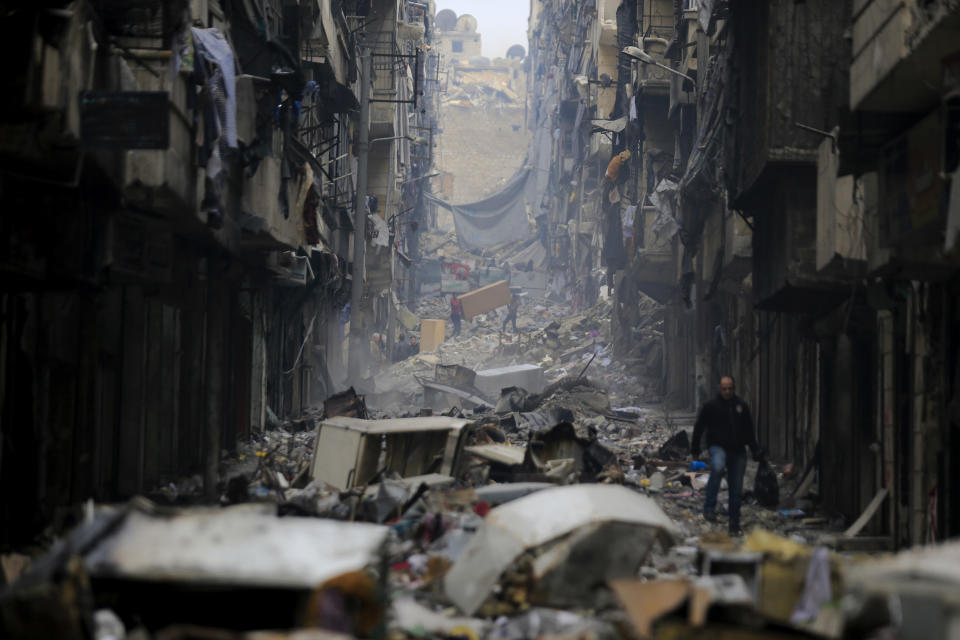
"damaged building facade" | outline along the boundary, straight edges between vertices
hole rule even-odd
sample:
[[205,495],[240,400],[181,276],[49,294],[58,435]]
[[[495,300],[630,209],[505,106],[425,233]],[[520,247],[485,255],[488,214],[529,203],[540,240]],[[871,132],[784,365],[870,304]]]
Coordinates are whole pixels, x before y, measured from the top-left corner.
[[[576,283],[576,295],[589,300],[601,284],[612,285],[614,339],[619,356],[630,358],[660,390],[667,406],[694,409],[713,393],[721,375],[734,374],[739,392],[754,408],[760,442],[773,456],[810,470],[825,510],[850,521],[873,504],[880,507],[867,531],[898,546],[943,539],[959,532],[957,464],[960,459],[960,318],[956,237],[960,216],[957,116],[960,7],[954,2],[788,2],[619,0],[531,2],[528,123],[551,186],[539,209],[554,276]],[[640,329],[658,326],[659,342]]]
[[[280,0],[261,2],[159,0],[139,3],[97,2],[12,3],[0,21],[11,56],[0,133],[0,202],[3,229],[0,352],[0,505],[4,542],[29,539],[64,506],[90,498],[103,502],[150,491],[175,478],[200,474],[208,497],[216,498],[220,456],[278,419],[295,418],[347,382],[348,339],[352,331],[362,352],[372,331],[392,332],[397,307],[414,289],[410,260],[415,256],[435,115],[437,55],[429,55],[433,3],[386,0],[335,2]],[[366,217],[365,266],[354,264],[358,211]],[[359,145],[364,82],[370,99],[368,150]],[[349,321],[352,287],[362,287],[360,323]],[[367,152],[367,192],[358,193],[362,153]],[[363,57],[370,59],[370,75],[362,76]]]

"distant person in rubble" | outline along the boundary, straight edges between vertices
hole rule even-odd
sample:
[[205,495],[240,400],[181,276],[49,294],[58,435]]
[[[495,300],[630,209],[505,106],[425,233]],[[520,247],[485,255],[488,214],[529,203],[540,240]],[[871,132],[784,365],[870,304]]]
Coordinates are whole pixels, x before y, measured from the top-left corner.
[[749,448],[755,460],[760,460],[764,454],[757,444],[751,414],[746,402],[735,394],[735,382],[733,376],[723,376],[720,381],[717,397],[706,402],[701,408],[695,423],[691,445],[691,452],[693,459],[699,458],[701,437],[705,434],[710,458],[710,475],[706,488],[704,516],[707,521],[715,523],[717,498],[724,472],[726,472],[729,494],[729,531],[731,535],[743,535],[740,526],[740,513],[743,479],[746,466],[745,448]]
[[508,312],[503,322],[502,331],[506,331],[507,324],[512,322],[513,332],[518,333],[517,324],[517,317],[519,306],[519,299],[516,297],[512,297],[511,302],[509,303],[507,308]]
[[453,332],[452,337],[455,337],[459,335],[461,331],[461,322],[463,313],[462,304],[458,298],[455,295],[451,294],[450,303],[450,314],[453,327]]
[[393,362],[401,362],[417,354],[419,350],[419,342],[415,336],[411,335],[406,343],[401,340],[396,343],[394,347]]

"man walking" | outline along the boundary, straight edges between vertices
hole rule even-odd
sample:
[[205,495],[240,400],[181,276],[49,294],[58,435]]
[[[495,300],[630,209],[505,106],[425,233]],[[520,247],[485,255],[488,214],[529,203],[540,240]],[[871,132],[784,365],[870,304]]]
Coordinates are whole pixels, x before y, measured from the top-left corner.
[[451,294],[450,304],[451,308],[451,319],[453,326],[453,332],[452,337],[455,337],[459,335],[461,331],[462,305],[458,298],[455,295]]
[[519,307],[519,298],[513,297],[508,305],[508,312],[503,322],[502,332],[505,332],[508,324],[512,323],[514,333],[517,333],[517,315]]
[[699,458],[701,437],[705,434],[710,458],[710,475],[706,489],[704,516],[709,522],[715,522],[717,497],[723,475],[726,470],[729,493],[729,535],[743,535],[740,526],[740,511],[743,480],[746,464],[745,447],[749,447],[756,461],[763,455],[756,440],[752,418],[746,402],[735,394],[735,383],[732,376],[723,376],[720,381],[718,396],[703,405],[695,423],[691,448],[693,459]]

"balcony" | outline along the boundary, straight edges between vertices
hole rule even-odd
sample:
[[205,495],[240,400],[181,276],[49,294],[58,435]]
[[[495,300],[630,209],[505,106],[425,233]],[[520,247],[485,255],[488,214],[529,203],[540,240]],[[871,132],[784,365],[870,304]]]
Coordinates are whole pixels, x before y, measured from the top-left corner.
[[600,31],[600,35],[599,42],[601,46],[611,46],[616,48],[617,44],[617,34],[618,32],[616,15],[620,0],[601,0],[597,5],[597,21]]
[[[674,75],[668,71],[653,64],[637,63],[637,68],[639,83],[646,95],[652,95],[669,96]],[[643,49],[658,63],[671,66],[671,61],[664,55],[669,44],[668,40],[656,37],[643,37]]]
[[637,251],[631,265],[634,281],[638,289],[651,298],[661,304],[669,302],[678,289],[678,277],[675,258],[672,253],[665,253],[657,251],[644,251]]
[[[239,224],[241,229],[240,246],[246,250],[273,250],[294,249],[303,244],[303,226],[297,223],[303,216],[302,209],[312,187],[316,198],[316,191],[313,185],[314,173],[305,166],[286,182],[282,178],[283,139],[278,129],[272,134],[270,152],[260,159],[254,174],[249,176],[244,173],[239,206]],[[242,75],[237,78],[238,140],[243,144],[251,144],[256,136],[255,123],[258,103],[264,91],[270,90],[270,83],[264,79],[248,75]],[[287,189],[286,198],[281,198],[281,189]]]
[[[678,72],[696,78],[697,74],[700,55],[700,46],[709,49],[709,42],[706,37],[698,38],[700,33],[698,15],[696,10],[684,10],[683,17],[687,27],[684,31],[686,44],[682,49],[682,58],[679,65]],[[679,76],[671,74],[670,101],[669,112],[672,116],[676,107],[680,105],[695,105],[697,97],[696,88],[688,81]],[[709,50],[702,53],[704,58],[709,58]]]
[[307,178],[303,176],[290,180],[286,201],[286,207],[282,206],[280,197],[281,189],[285,188],[281,175],[281,162],[279,154],[271,154],[262,158],[255,175],[244,178],[240,205],[241,209],[240,225],[243,232],[241,236],[241,247],[247,250],[256,249],[268,249],[295,248],[303,244],[302,231],[297,222],[302,218],[302,212],[295,211],[295,206],[301,199],[300,195],[301,187],[305,192],[311,186],[298,184]]
[[875,197],[877,214],[867,220],[870,244],[868,251],[870,274],[904,279],[934,281],[949,277],[956,268],[943,254],[946,219],[947,182],[943,178],[945,172],[942,145],[946,132],[944,118],[939,109],[935,110],[884,148],[881,159],[878,193]]
[[745,277],[751,273],[753,260],[752,239],[753,234],[746,222],[740,216],[733,216],[728,224],[727,239],[727,249],[724,254],[722,266],[722,276],[720,287],[733,293],[737,293]]
[[370,138],[392,137],[396,135],[397,103],[387,101],[399,99],[398,82],[399,69],[402,61],[393,30],[373,33],[367,42],[372,58],[373,83],[371,95],[372,102],[370,110]]
[[932,2],[876,0],[858,0],[854,2],[853,57],[850,72],[850,103],[853,109],[864,111],[895,112],[924,112],[936,105],[942,93],[946,59],[960,50],[956,34],[960,28],[960,14],[955,9],[955,3],[942,0]]
[[659,303],[666,303],[677,290],[678,278],[677,266],[671,234],[657,234],[658,226],[656,221],[660,213],[655,206],[645,205],[641,210],[642,236],[637,236],[637,251],[631,265],[633,276],[639,289]]
[[[169,72],[167,52],[156,50],[136,50],[137,60],[114,56],[118,71],[118,88],[124,91],[147,92],[167,92],[168,102],[165,114],[161,113],[158,118],[168,118],[169,142],[166,149],[132,149],[120,151],[120,169],[116,176],[123,198],[134,207],[171,217],[182,217],[186,211],[193,216],[197,216],[197,181],[192,130],[192,115],[187,105],[189,79],[185,70],[172,78]],[[121,80],[119,78],[132,78],[132,82]]]
[[[816,269],[819,274],[838,277],[863,277],[866,265],[866,238],[864,224],[865,213],[875,215],[876,207],[875,188],[877,175],[871,173],[874,189],[867,189],[851,175],[837,176],[839,158],[832,138],[827,138],[821,143],[818,153],[817,190],[817,232]],[[854,190],[859,190],[862,195],[858,198]],[[860,180],[870,179],[866,176]]]
[[96,44],[87,25],[87,17],[79,7],[64,11],[20,10],[3,17],[0,34],[8,52],[21,51],[22,55],[9,55],[6,60],[4,79],[0,82],[4,96],[2,110],[5,115],[0,123],[0,167],[12,174],[64,184],[76,184],[81,169],[79,93],[91,88],[94,75]]

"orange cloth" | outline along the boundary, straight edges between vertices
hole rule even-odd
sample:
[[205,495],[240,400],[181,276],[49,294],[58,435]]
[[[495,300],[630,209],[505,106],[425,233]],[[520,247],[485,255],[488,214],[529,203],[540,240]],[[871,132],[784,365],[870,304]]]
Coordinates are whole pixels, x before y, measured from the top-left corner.
[[619,176],[620,171],[622,167],[631,157],[631,151],[623,151],[612,158],[607,168],[605,175],[605,179],[611,182],[616,182]]

